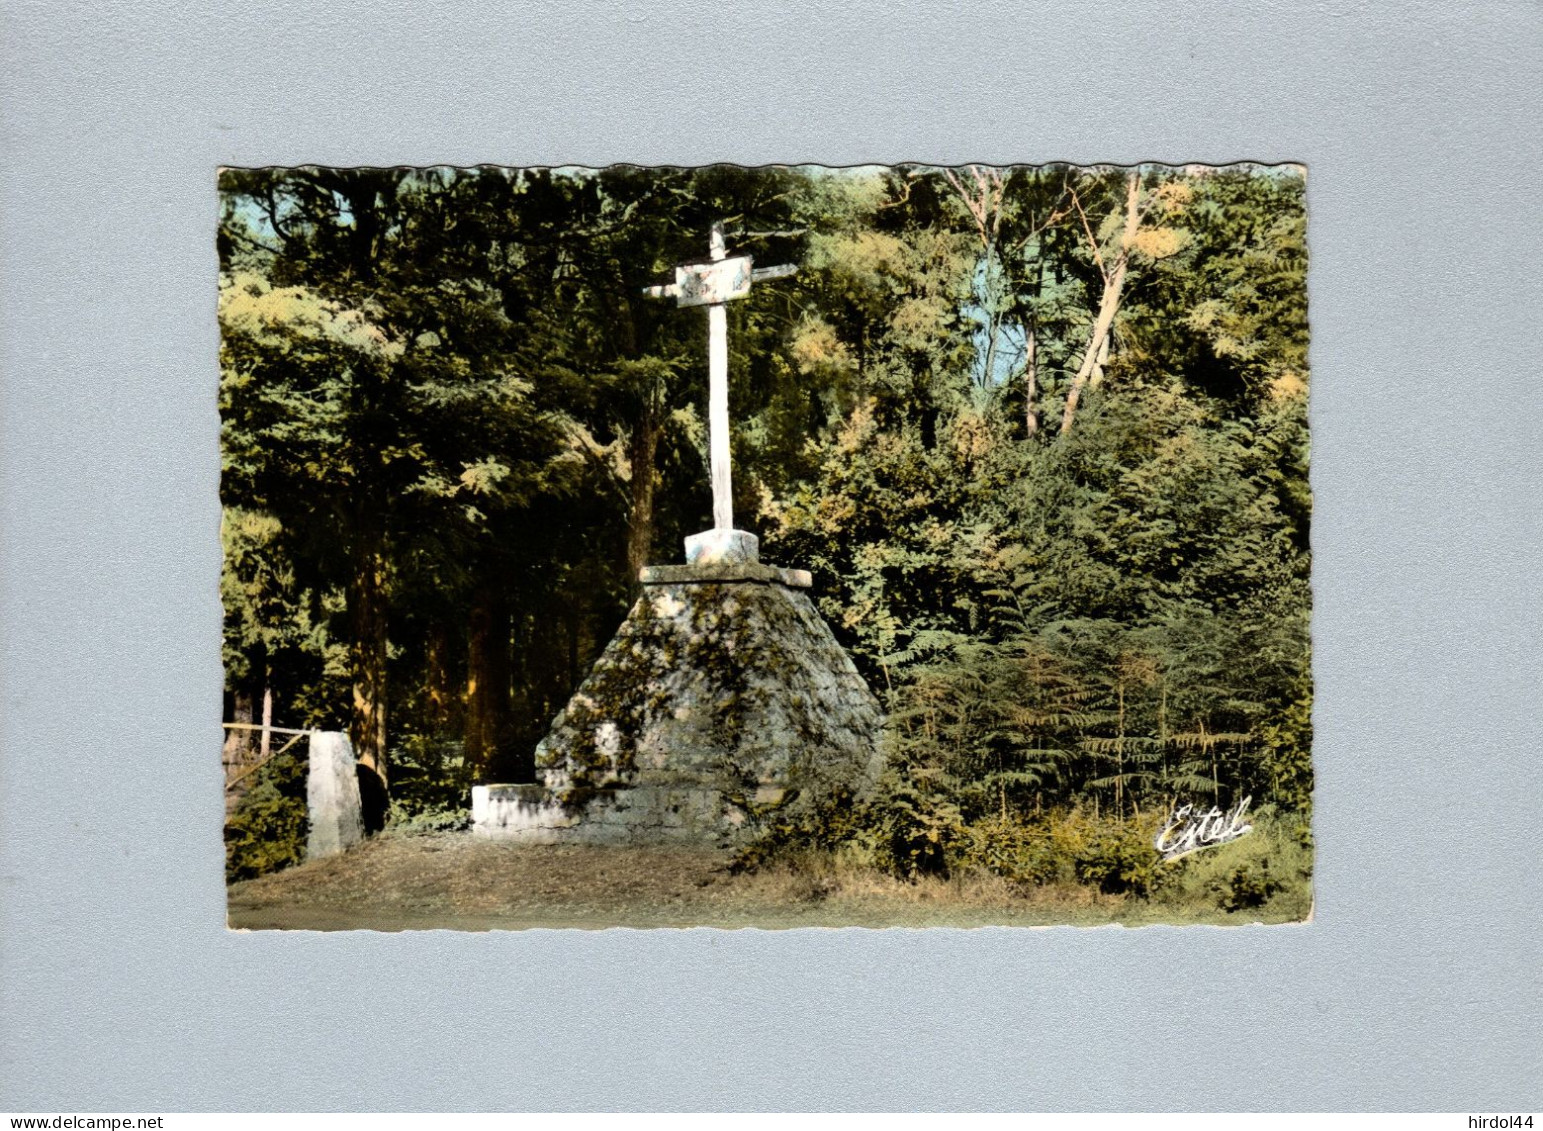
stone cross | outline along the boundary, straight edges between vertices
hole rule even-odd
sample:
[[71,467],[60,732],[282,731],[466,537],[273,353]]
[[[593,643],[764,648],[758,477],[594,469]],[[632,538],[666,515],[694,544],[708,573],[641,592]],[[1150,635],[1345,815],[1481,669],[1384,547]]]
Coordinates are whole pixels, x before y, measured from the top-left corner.
[[714,529],[687,540],[688,561],[755,558],[755,538],[733,529],[728,406],[728,354],[725,303],[748,295],[752,282],[795,274],[797,267],[788,264],[756,270],[751,256],[726,257],[723,225],[716,221],[711,228],[708,261],[676,265],[674,283],[645,288],[645,294],[654,297],[675,297],[678,307],[708,306],[709,414],[709,443]]

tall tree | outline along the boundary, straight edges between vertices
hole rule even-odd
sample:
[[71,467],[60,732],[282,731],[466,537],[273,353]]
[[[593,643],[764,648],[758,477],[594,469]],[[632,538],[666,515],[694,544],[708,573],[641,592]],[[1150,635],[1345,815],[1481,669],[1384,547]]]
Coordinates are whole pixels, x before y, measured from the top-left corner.
[[504,225],[502,205],[520,186],[500,171],[261,170],[224,173],[226,264],[221,300],[226,499],[262,509],[308,531],[307,552],[319,573],[340,580],[346,592],[352,685],[350,724],[362,764],[386,782],[390,596],[401,543],[414,540],[452,548],[485,524],[489,507],[509,505],[542,489],[558,433],[531,377],[533,343],[517,340],[501,294],[490,283],[490,258],[508,254],[509,241],[469,242],[453,230],[460,224]]

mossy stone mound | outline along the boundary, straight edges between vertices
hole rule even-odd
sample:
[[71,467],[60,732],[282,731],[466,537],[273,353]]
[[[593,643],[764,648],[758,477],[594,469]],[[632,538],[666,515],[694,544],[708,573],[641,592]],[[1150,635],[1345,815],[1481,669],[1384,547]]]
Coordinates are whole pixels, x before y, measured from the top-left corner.
[[695,842],[733,845],[754,836],[768,821],[790,819],[831,798],[864,796],[879,774],[880,705],[805,593],[808,574],[753,564],[660,567],[644,571],[644,591],[613,640],[536,750],[540,787],[478,786],[473,808],[479,833],[530,840],[617,843]]

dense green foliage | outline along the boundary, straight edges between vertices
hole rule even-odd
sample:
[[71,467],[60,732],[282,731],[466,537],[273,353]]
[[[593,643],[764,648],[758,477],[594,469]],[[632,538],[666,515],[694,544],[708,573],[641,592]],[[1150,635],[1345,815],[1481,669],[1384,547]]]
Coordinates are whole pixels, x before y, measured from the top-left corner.
[[[788,841],[867,835],[899,872],[941,871],[964,860],[1007,874],[1141,892],[1153,882],[1130,830],[1181,798],[1274,805],[1287,825],[1305,824],[1311,797],[1305,234],[1301,172],[1286,168],[1083,170],[1063,167],[954,170],[265,170],[222,173],[221,286],[228,693],[249,703],[269,690],[282,725],[349,727],[362,754],[390,781],[396,819],[456,811],[472,781],[528,777],[534,745],[625,614],[638,565],[679,559],[680,537],[707,526],[704,340],[701,314],[641,296],[677,262],[702,256],[709,223],[724,219],[731,248],[801,269],[729,306],[736,516],[762,537],[764,559],[813,570],[819,607],[889,711],[889,777],[873,813],[830,815],[840,830],[783,830]],[[1051,827],[1103,821],[1077,851],[1050,851]],[[1274,890],[1261,872],[1235,878],[1238,905]]]
[[255,781],[225,827],[226,873],[230,881],[246,879],[298,863],[303,859],[308,829],[306,802],[306,759],[302,749],[295,747],[276,756],[253,774]]

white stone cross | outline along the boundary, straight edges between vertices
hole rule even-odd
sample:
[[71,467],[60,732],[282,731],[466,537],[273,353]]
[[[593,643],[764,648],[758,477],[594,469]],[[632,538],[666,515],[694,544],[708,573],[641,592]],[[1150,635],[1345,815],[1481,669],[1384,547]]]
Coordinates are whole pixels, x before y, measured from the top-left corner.
[[[709,444],[714,530],[688,540],[688,559],[693,562],[755,556],[754,537],[733,530],[728,404],[728,354],[725,303],[748,295],[752,282],[792,275],[798,269],[790,264],[756,270],[751,256],[726,257],[723,224],[714,222],[710,233],[709,261],[676,265],[674,283],[644,288],[651,297],[675,297],[678,307],[708,306],[709,413]],[[748,538],[748,551],[732,547],[743,546]]]

